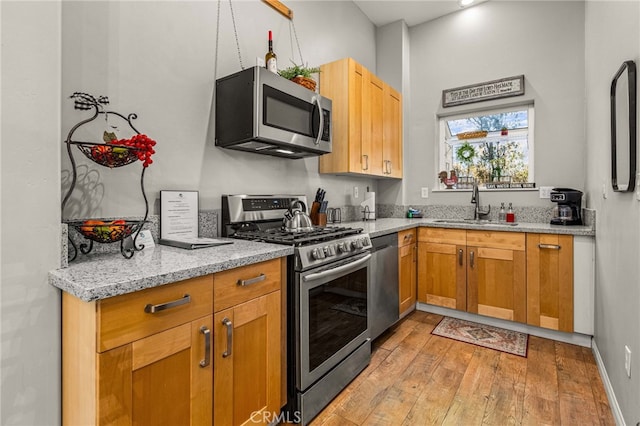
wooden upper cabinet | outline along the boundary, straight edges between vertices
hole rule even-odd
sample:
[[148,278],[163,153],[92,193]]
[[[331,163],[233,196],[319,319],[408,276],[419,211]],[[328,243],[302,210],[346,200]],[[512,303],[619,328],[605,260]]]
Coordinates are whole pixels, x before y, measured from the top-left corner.
[[473,313],[519,322],[526,322],[526,235],[523,233],[483,231],[467,231],[467,292],[467,311]]
[[402,178],[402,122],[401,95],[364,67],[349,57],[321,66],[320,76],[320,93],[324,96],[332,99],[332,116],[333,136],[332,153],[319,156],[319,173],[344,174],[356,174],[383,177]]
[[543,234],[527,234],[527,324],[567,332],[574,332],[573,273],[573,236],[569,235]]
[[388,85],[385,85],[384,96],[384,111],[383,115],[385,121],[383,139],[383,174],[396,178],[402,178],[403,174],[402,114],[402,104],[401,95]]

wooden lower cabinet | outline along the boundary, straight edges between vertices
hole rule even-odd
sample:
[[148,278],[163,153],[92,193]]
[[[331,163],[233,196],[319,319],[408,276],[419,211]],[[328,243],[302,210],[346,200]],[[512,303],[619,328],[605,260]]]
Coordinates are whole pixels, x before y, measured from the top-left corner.
[[281,285],[286,279],[286,263],[284,259],[276,259],[223,272],[214,276],[214,395],[214,425],[268,424],[278,416],[282,407],[283,375],[285,357],[282,310],[282,294]]
[[85,302],[67,293],[63,293],[62,320],[62,416],[64,425],[207,425],[268,424],[277,417],[284,402],[286,381],[283,375],[286,367],[283,298],[286,291],[281,284],[286,281],[286,258],[279,258],[243,267],[92,302]]
[[280,290],[216,313],[214,320],[215,325],[214,364],[214,425],[267,424],[279,414],[281,406],[280,393],[281,389],[280,298]]
[[574,332],[573,255],[573,235],[542,234],[527,234],[527,324],[567,332]]
[[416,302],[417,260],[416,229],[409,230],[398,232],[398,238],[399,292],[399,312],[401,318],[415,309]]
[[[63,293],[62,369],[63,425],[140,425],[163,424],[204,425],[212,423],[213,368],[211,351],[213,342],[212,302],[213,280],[211,275],[93,302],[85,302],[67,293]],[[168,304],[166,309],[157,308]]]
[[207,356],[206,339],[211,339],[212,317],[209,316],[102,353],[98,355],[98,372],[100,413],[98,424],[148,425],[167,424],[202,425],[211,424],[212,416],[212,364]]
[[522,322],[526,322],[526,270],[525,245],[526,238],[524,233],[485,231],[475,231],[460,229],[430,228],[420,228],[418,236],[418,298],[421,302],[493,317]]
[[466,231],[458,229],[428,228],[418,228],[418,301],[443,307],[465,311],[467,306],[466,249]]
[[525,254],[526,242],[526,234],[522,233],[487,231],[467,231],[467,311],[473,313],[519,322],[526,322],[526,258]]

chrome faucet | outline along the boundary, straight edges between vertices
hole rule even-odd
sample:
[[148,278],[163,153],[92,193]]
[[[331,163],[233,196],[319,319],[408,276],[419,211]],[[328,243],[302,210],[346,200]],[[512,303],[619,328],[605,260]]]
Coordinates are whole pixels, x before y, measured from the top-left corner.
[[483,211],[480,209],[480,205],[479,192],[477,180],[474,179],[472,194],[471,203],[475,204],[474,212],[474,216],[473,220],[480,220],[482,216],[488,216],[491,208],[489,204],[488,209],[489,210]]

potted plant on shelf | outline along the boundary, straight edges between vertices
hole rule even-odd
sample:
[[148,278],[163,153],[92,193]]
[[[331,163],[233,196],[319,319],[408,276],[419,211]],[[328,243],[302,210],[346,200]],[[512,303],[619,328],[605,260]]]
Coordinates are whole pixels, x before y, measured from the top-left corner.
[[310,67],[293,63],[293,66],[278,71],[279,75],[296,83],[301,85],[310,90],[315,91],[317,82],[310,75],[321,72],[319,67]]

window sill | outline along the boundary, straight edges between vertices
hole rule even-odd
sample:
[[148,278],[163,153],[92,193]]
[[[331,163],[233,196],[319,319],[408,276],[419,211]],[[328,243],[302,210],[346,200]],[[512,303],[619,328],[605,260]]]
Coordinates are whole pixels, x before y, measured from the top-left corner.
[[[528,192],[539,191],[539,188],[505,188],[489,189],[479,188],[479,192]],[[468,189],[434,189],[430,192],[439,193],[461,193],[470,192],[473,190],[470,188]]]

